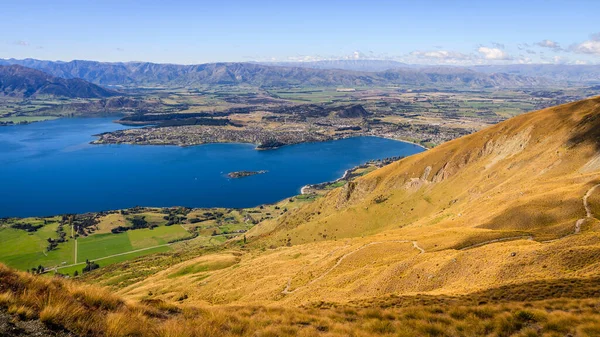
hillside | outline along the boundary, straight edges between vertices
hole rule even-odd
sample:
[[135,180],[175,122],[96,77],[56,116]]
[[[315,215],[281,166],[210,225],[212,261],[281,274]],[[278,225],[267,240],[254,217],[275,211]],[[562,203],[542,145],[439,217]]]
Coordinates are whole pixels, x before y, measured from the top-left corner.
[[41,71],[17,65],[4,66],[0,65],[0,95],[15,97],[32,97],[44,95],[72,98],[104,98],[117,95],[118,93],[93,84],[78,78],[65,79],[52,76]]
[[[121,295],[143,299],[149,292],[166,301],[186,294],[186,303],[273,303],[304,304],[320,301],[332,302],[361,301],[393,294],[404,295],[423,293],[433,295],[466,294],[502,285],[521,284],[531,281],[597,277],[600,263],[599,224],[595,212],[600,190],[592,188],[600,183],[600,167],[598,134],[600,129],[600,97],[523,115],[387,166],[333,191],[309,205],[288,213],[276,221],[255,226],[247,235],[249,244],[241,252],[232,243],[231,250],[177,263],[133,284],[118,285],[128,271],[118,267],[108,269],[93,281],[119,287]],[[152,268],[142,262],[137,268]],[[214,266],[207,269],[192,266]]]
[[600,264],[600,97],[589,99],[525,114],[378,169],[278,218],[258,224],[242,237],[221,248],[202,250],[183,242],[176,252],[159,254],[109,266],[79,277],[80,281],[108,287],[116,296],[92,286],[60,280],[48,280],[0,267],[0,309],[25,321],[44,322],[47,326],[99,335],[294,335],[367,336],[371,335],[430,336],[499,336],[548,335],[597,336],[600,332],[598,309]]
[[[590,282],[568,282],[549,284],[555,291],[549,292],[537,283],[522,287],[499,289],[466,297],[434,297],[418,296],[389,299],[402,301],[400,306],[381,305],[359,306],[333,306],[323,303],[306,308],[270,306],[193,306],[148,298],[138,302],[128,301],[103,289],[61,279],[50,279],[13,271],[0,265],[0,334],[4,336],[191,336],[359,336],[528,336],[547,335],[598,336],[600,322],[597,279]],[[516,293],[530,293],[532,288],[544,295],[529,300],[510,295]],[[500,295],[508,295],[512,298],[496,303],[485,303]],[[547,299],[553,296],[562,295],[560,299]]]
[[542,86],[551,82],[547,79],[541,80],[531,77],[503,74],[485,74],[462,68],[404,69],[398,69],[376,72],[366,72],[337,69],[316,69],[310,68],[271,66],[253,63],[213,63],[193,65],[158,64],[146,62],[108,63],[78,60],[67,62],[58,62],[29,59],[22,60],[6,59],[0,60],[0,64],[16,64],[37,69],[62,78],[81,78],[90,82],[102,85],[127,85],[131,86],[152,85],[189,86],[212,85],[237,85],[242,84],[271,87],[302,86],[361,86],[374,85],[378,86],[397,85],[425,86],[429,85],[473,88],[490,87],[517,87]]

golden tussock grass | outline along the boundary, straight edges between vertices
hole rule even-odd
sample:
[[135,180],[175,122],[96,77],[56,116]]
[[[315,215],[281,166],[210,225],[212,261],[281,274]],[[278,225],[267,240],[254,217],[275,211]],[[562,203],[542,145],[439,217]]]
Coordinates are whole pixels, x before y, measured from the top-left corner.
[[[314,201],[287,212],[279,218],[258,225],[247,233],[248,243],[231,242],[219,251],[198,250],[182,245],[175,245],[176,252],[146,257],[108,267],[82,277],[85,281],[111,287],[124,297],[137,300],[158,299],[194,305],[217,304],[244,305],[300,305],[317,301],[342,302],[395,294],[399,295],[426,294],[438,296],[474,293],[501,286],[538,280],[580,279],[600,276],[600,220],[585,218],[578,235],[574,235],[577,221],[587,217],[582,198],[600,179],[600,160],[596,132],[600,125],[600,97],[522,115],[376,170]],[[600,201],[600,187],[588,199],[595,215]],[[412,246],[416,243],[425,253]]]
[[[57,279],[41,278],[0,267],[0,308],[20,319],[38,319],[51,327],[91,336],[495,336],[597,336],[600,328],[600,230],[598,218],[588,217],[582,199],[600,180],[600,98],[594,98],[520,116],[379,169],[267,223],[256,226],[247,233],[248,244],[231,243],[223,249],[198,251],[182,244],[176,252],[145,257],[88,274],[83,279],[114,287],[123,298],[105,289]],[[595,216],[600,198],[600,188],[588,200]],[[584,220],[577,234],[575,223]]]
[[101,288],[74,283],[66,280],[50,279],[14,271],[0,266],[0,308],[20,320],[38,319],[51,329],[66,330],[78,335],[95,336],[163,336],[167,337],[206,336],[438,336],[540,336],[568,335],[586,337],[596,336],[600,328],[600,301],[597,297],[582,299],[549,299],[541,301],[508,301],[500,303],[476,304],[466,301],[439,301],[437,305],[430,301],[413,301],[408,306],[392,307],[375,306],[369,307],[351,307],[343,305],[316,305],[312,307],[218,306],[205,307],[177,306],[156,300],[137,303],[124,301]]

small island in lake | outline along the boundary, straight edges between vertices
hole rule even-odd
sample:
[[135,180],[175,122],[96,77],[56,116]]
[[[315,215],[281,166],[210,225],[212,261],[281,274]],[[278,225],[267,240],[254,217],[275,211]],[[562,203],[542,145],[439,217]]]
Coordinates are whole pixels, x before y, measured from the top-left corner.
[[259,174],[264,174],[268,172],[269,171],[263,170],[259,170],[261,171],[240,171],[232,172],[228,173],[228,177],[231,178],[241,178]]

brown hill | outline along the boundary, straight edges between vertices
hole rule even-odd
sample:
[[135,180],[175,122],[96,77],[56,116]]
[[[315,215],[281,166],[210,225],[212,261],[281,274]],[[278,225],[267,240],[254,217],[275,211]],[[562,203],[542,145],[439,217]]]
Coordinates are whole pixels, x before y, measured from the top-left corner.
[[[194,336],[359,336],[540,336],[597,336],[600,331],[600,315],[598,311],[598,278],[583,282],[574,280],[500,288],[467,296],[419,296],[389,297],[365,308],[360,305],[333,306],[325,303],[303,308],[270,306],[194,306],[170,303],[149,297],[138,302],[128,301],[100,288],[60,279],[51,279],[10,270],[0,264],[0,336],[175,336],[179,337]],[[522,299],[529,293],[540,294],[534,298]],[[497,296],[510,295],[504,300],[498,301]],[[550,299],[558,294],[561,299]],[[486,303],[491,300],[498,303]]]
[[[309,303],[317,301],[345,302],[389,295],[433,294],[465,294],[501,285],[519,284],[532,281],[598,276],[600,264],[599,224],[596,215],[600,190],[592,188],[600,183],[600,159],[598,137],[600,118],[600,98],[595,98],[523,115],[489,128],[387,166],[331,192],[315,202],[272,222],[257,226],[247,235],[250,250],[231,250],[182,262],[119,291],[125,296],[143,299],[149,292],[166,301],[186,294],[188,303]],[[106,271],[97,281],[103,284],[119,284],[114,280],[126,270]],[[192,266],[212,266],[197,269]]]
[[151,256],[104,268],[86,275],[82,280],[112,287],[123,298],[110,296],[99,289],[57,280],[50,281],[0,268],[0,308],[11,314],[42,321],[52,326],[99,335],[307,335],[496,336],[549,335],[597,336],[600,332],[598,304],[600,265],[600,98],[594,98],[523,115],[379,169],[271,222],[259,224],[246,234],[247,244],[232,241],[226,249],[195,251],[193,246],[183,243],[175,253]]

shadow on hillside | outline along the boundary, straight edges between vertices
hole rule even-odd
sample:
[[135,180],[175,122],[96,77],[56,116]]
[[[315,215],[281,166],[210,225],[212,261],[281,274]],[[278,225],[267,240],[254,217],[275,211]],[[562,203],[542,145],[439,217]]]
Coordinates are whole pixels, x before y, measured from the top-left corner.
[[596,113],[593,113],[586,116],[580,121],[572,131],[571,136],[567,143],[569,147],[574,147],[584,143],[590,143],[594,145],[597,151],[600,151],[600,112]]
[[460,296],[435,296],[431,295],[397,296],[394,295],[361,301],[353,301],[349,304],[363,307],[379,307],[383,308],[398,307],[445,305],[480,305],[489,303],[516,302],[524,302],[537,301],[561,298],[580,299],[600,297],[600,277],[582,279],[565,279],[545,280],[535,281],[511,285],[507,285]]
[[551,195],[547,194],[531,200],[525,201],[514,206],[509,206],[504,210],[489,221],[476,227],[479,228],[508,231],[519,231],[533,234],[534,238],[544,240],[564,236],[575,230],[575,220],[585,216],[585,211],[582,205],[581,198],[575,198],[563,199],[564,195],[558,194]]

